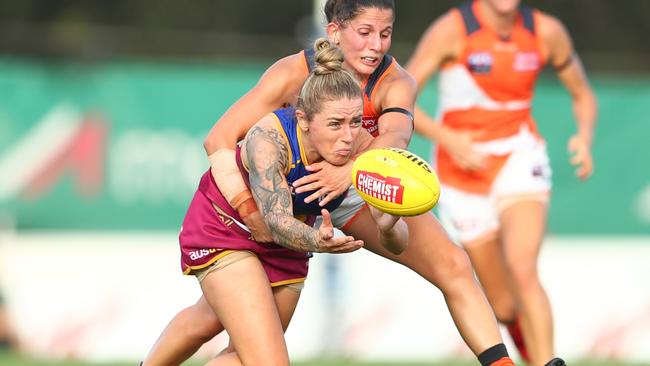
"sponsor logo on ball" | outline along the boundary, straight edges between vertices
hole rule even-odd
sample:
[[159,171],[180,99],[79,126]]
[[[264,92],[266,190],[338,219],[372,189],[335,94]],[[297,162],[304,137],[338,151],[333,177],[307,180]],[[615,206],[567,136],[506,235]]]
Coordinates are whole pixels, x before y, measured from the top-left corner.
[[381,200],[387,202],[398,204],[402,204],[404,190],[404,186],[400,184],[401,182],[401,178],[391,177],[385,177],[379,174],[365,171],[358,171],[356,179],[358,190],[367,195]]

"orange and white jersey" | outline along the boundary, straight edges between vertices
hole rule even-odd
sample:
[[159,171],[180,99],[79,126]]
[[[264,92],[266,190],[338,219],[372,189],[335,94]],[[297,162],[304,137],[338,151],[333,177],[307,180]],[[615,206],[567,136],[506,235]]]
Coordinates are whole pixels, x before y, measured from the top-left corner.
[[478,149],[490,155],[487,170],[479,172],[467,172],[456,165],[444,149],[437,149],[437,167],[442,181],[458,188],[477,193],[486,193],[511,151],[512,139],[524,128],[538,136],[536,126],[531,115],[531,106],[535,82],[545,62],[540,45],[541,39],[536,35],[535,26],[538,11],[521,5],[514,29],[508,37],[503,37],[482,21],[480,10],[476,1],[471,1],[453,10],[460,25],[465,32],[464,49],[458,59],[443,66],[439,79],[439,103],[438,116],[444,125],[455,130],[475,133]]

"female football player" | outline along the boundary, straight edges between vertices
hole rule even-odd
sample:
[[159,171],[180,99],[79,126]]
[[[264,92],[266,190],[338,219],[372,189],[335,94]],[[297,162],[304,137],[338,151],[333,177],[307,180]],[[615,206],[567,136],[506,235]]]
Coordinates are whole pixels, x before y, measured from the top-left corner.
[[[441,214],[449,219],[468,253],[478,276],[499,321],[507,325],[523,357],[533,365],[543,365],[554,356],[552,316],[548,298],[539,279],[537,263],[546,224],[547,209],[551,185],[551,173],[544,140],[539,134],[531,114],[531,100],[536,79],[544,64],[550,64],[572,96],[578,131],[569,141],[569,150],[574,153],[571,163],[577,166],[576,175],[586,180],[593,171],[591,147],[597,108],[596,101],[578,57],[573,48],[567,31],[556,18],[520,4],[518,0],[479,0],[465,3],[438,18],[423,35],[407,68],[414,76],[420,88],[424,87],[433,73],[440,70],[439,85],[439,124],[418,108],[416,115],[416,131],[438,143],[436,164],[444,192],[440,204]],[[556,359],[553,364],[563,364],[562,360]]]
[[[335,238],[328,210],[334,210],[342,201],[343,197],[331,201],[323,208],[316,202],[304,203],[305,194],[292,197],[289,184],[307,173],[304,166],[311,162],[327,161],[336,166],[346,163],[357,151],[360,143],[362,104],[361,91],[355,78],[342,67],[343,53],[322,39],[316,42],[315,66],[302,87],[296,106],[277,110],[263,118],[254,125],[237,151],[237,165],[241,175],[249,181],[253,197],[272,236],[274,244],[259,243],[252,240],[233,204],[228,202],[215,184],[210,171],[204,174],[184,220],[180,236],[181,262],[184,273],[197,275],[205,299],[230,337],[233,352],[223,353],[212,362],[216,365],[237,361],[249,365],[290,365],[283,335],[298,301],[302,284],[307,274],[307,263],[312,252],[347,253],[361,248],[362,242],[350,236]],[[397,217],[374,210],[383,241],[391,248],[404,248],[408,236],[406,224]],[[323,225],[317,230],[308,224],[319,214],[323,214]]]
[[[492,311],[480,287],[474,278],[469,260],[465,252],[453,244],[442,227],[431,213],[403,219],[408,224],[409,241],[405,251],[398,255],[388,250],[382,245],[372,224],[372,218],[363,201],[351,188],[351,162],[338,166],[319,161],[307,167],[313,173],[294,182],[297,193],[313,191],[304,202],[310,202],[319,199],[322,206],[348,191],[347,196],[339,208],[332,213],[332,222],[347,234],[364,241],[364,247],[391,260],[409,267],[441,290],[453,319],[462,337],[483,365],[499,364],[508,365],[512,364],[502,340]],[[390,46],[394,17],[394,5],[392,0],[328,0],[325,6],[328,39],[340,47],[345,55],[345,67],[360,79],[364,100],[362,126],[375,137],[369,147],[393,147],[406,148],[412,132],[412,115],[416,94],[416,85],[411,77],[387,52]],[[234,150],[237,143],[261,116],[284,105],[295,105],[301,85],[313,64],[311,51],[306,50],[279,60],[266,71],[256,86],[233,105],[216,123],[205,141],[205,147],[210,159],[215,180],[225,197],[232,202],[247,189],[236,167]],[[169,324],[145,361],[145,365],[168,365],[179,364],[193,354],[201,345],[224,328],[202,297],[196,304],[180,312]],[[273,239],[264,226],[255,202],[249,199],[235,206],[256,240],[270,243]]]

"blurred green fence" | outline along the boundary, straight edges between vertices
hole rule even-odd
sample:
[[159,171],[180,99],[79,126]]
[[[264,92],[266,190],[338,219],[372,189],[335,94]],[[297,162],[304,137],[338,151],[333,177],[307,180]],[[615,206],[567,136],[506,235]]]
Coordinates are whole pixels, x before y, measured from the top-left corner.
[[[214,121],[240,96],[253,86],[266,65],[254,64],[220,64],[111,62],[98,64],[46,63],[26,59],[2,58],[0,62],[0,225],[19,229],[112,230],[176,230],[207,162],[202,149],[202,141]],[[554,170],[554,191],[551,210],[550,232],[562,234],[649,234],[650,230],[650,96],[650,78],[627,78],[599,76],[592,79],[600,104],[600,115],[595,147],[596,173],[590,181],[582,183],[575,178],[568,162],[566,143],[574,128],[569,96],[554,78],[542,78],[538,86],[534,114],[547,141]],[[430,144],[415,136],[410,147],[417,153],[429,157]],[[423,92],[421,100],[430,102],[424,108],[434,111],[435,87],[433,83]]]

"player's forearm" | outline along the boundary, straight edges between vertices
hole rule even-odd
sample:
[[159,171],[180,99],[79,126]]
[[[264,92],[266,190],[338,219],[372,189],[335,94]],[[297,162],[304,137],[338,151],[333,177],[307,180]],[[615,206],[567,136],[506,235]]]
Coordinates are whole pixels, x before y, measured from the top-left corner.
[[394,226],[390,230],[384,231],[380,231],[379,234],[380,243],[389,251],[394,254],[399,254],[405,250],[408,244],[409,235],[408,228],[407,224],[402,220],[398,220]]
[[264,215],[264,219],[271,232],[275,243],[289,249],[302,252],[319,252],[319,238],[318,231],[289,215],[283,213],[269,212]]
[[373,139],[368,149],[394,147],[403,149],[407,149],[410,139],[410,134],[403,131],[386,131]]
[[234,150],[226,149],[220,149],[210,155],[209,158],[211,166],[211,171],[216,184],[219,189],[226,199],[230,202],[239,194],[244,191],[249,191],[237,165]]
[[577,132],[580,137],[591,145],[593,141],[595,125],[596,125],[597,113],[597,101],[595,95],[590,91],[573,99],[573,106],[577,127]]
[[446,128],[444,126],[429,115],[423,110],[420,107],[416,106],[415,111],[415,132],[431,141],[435,143],[445,143],[446,132]]

